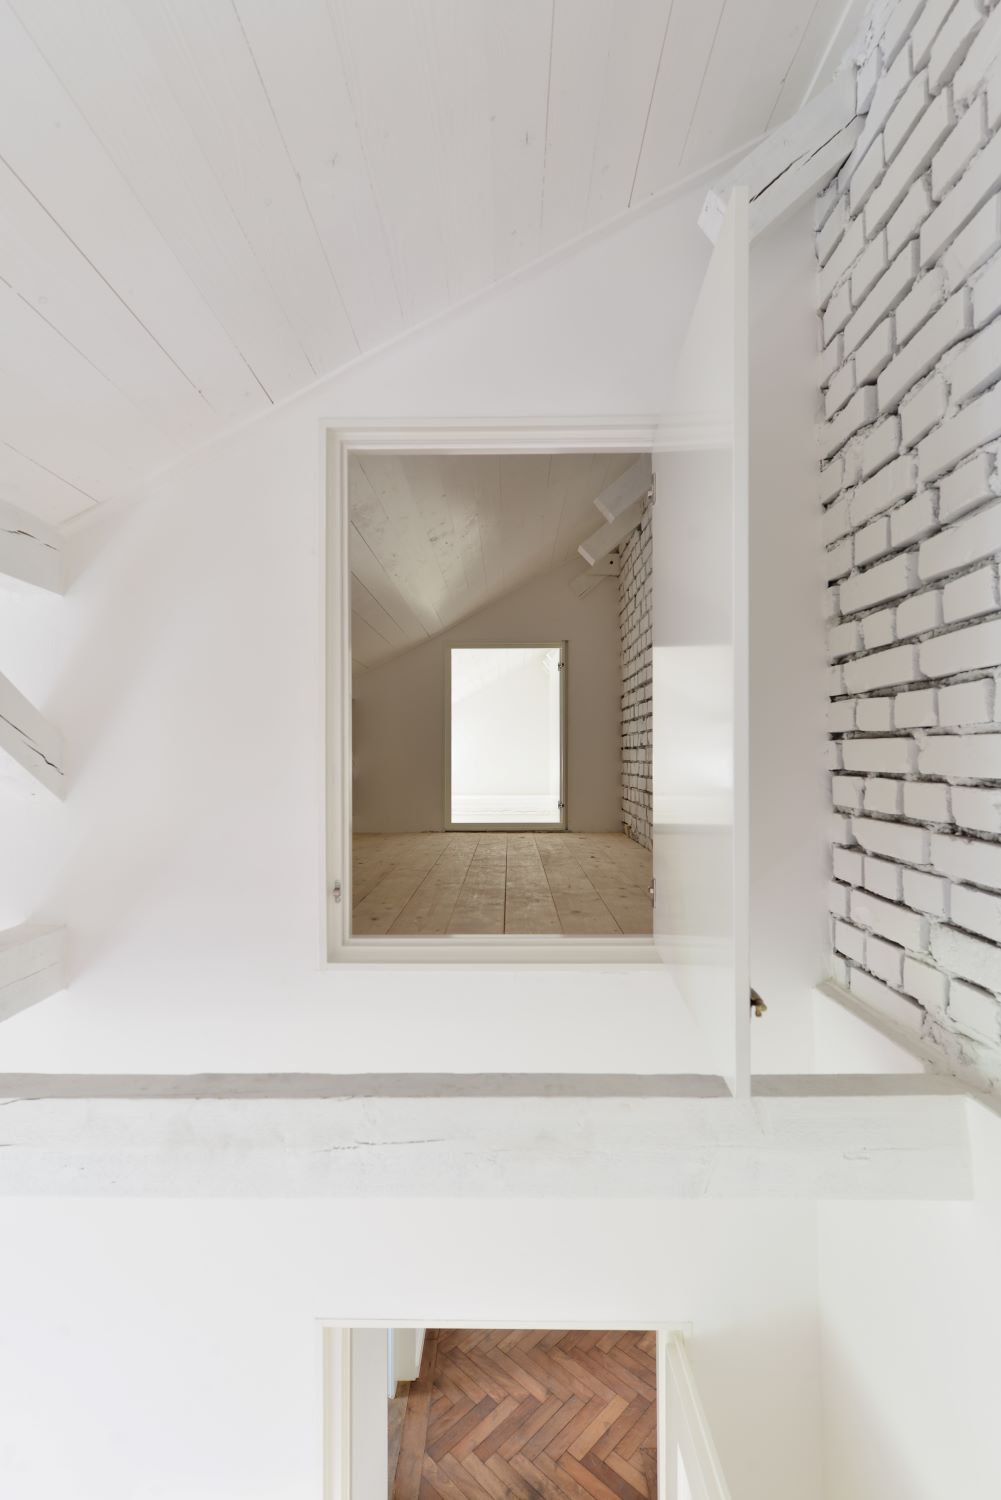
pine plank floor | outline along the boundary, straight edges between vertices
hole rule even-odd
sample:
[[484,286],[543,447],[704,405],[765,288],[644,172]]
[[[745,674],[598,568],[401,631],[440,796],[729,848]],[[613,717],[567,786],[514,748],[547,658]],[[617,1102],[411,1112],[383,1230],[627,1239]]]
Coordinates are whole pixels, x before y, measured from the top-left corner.
[[655,1335],[651,1332],[428,1330],[419,1379],[411,1384],[391,1500],[656,1500],[656,1446]]
[[640,935],[651,933],[651,910],[648,892],[652,871],[651,853],[623,834],[509,833],[358,834],[353,837],[353,931],[356,936],[393,935],[491,934]]

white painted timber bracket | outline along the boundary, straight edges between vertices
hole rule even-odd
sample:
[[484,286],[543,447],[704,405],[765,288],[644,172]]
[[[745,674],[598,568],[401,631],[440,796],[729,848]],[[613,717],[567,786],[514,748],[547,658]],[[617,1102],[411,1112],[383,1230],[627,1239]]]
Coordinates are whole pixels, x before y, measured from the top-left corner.
[[857,114],[855,68],[845,67],[832,82],[789,119],[775,128],[708,191],[698,221],[706,236],[715,244],[723,222],[730,191],[737,186],[746,186],[749,193],[749,232],[752,239],[807,197],[815,195],[849,157],[862,130],[863,121]]
[[689,1076],[519,1075],[276,1075],[130,1076],[0,1075],[0,1195],[226,1198],[380,1196],[558,1197],[968,1199],[975,1190],[968,1097],[954,1080],[938,1076],[790,1077],[756,1078],[750,1099],[734,1100],[718,1078]]
[[0,573],[60,594],[64,591],[63,559],[60,535],[43,522],[0,498]]
[[0,672],[0,748],[16,768],[14,777],[22,777],[23,773],[58,797],[63,797],[65,789],[64,757],[62,736],[7,678]]
[[65,987],[64,964],[65,929],[55,926],[26,924],[0,932],[0,1022],[59,991]]

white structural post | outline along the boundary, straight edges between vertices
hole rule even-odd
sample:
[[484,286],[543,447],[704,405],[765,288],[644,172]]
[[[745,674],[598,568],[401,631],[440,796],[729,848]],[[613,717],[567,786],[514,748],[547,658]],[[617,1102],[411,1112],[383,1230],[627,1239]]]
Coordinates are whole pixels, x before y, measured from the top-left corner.
[[54,529],[8,502],[0,499],[0,573],[60,594],[64,591],[63,562],[60,536]]
[[58,797],[64,796],[65,780],[63,744],[61,735],[6,677],[0,672],[0,748],[17,767]]
[[0,932],[0,1022],[57,992],[66,986],[63,966],[65,931],[62,927],[26,924]]

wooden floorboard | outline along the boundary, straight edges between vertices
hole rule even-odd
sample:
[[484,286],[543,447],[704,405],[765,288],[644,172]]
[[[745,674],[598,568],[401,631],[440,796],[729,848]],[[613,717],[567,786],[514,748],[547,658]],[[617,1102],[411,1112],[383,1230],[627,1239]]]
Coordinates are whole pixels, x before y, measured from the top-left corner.
[[622,834],[500,833],[360,834],[353,839],[353,930],[356,936],[474,934],[648,935],[651,931],[649,888],[652,871],[651,853]]
[[428,1330],[419,1379],[411,1386],[391,1500],[606,1500],[656,1500],[656,1341],[653,1332],[479,1330]]

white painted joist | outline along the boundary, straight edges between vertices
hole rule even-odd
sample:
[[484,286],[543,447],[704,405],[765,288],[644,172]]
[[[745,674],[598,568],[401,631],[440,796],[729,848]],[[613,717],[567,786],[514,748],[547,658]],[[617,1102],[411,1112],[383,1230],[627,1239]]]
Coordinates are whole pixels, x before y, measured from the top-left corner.
[[44,522],[0,498],[0,573],[13,577],[56,593],[62,593],[64,588],[61,543],[58,533]]
[[0,748],[17,767],[16,777],[24,772],[58,797],[63,797],[65,784],[63,743],[61,735],[6,677],[0,672]]
[[0,932],[0,1022],[65,988],[63,961],[64,957],[65,929],[57,926],[25,924]]
[[713,1078],[405,1077],[309,1077],[81,1079],[25,1076],[0,1078],[5,1148],[0,1154],[0,1193],[10,1195],[253,1197],[425,1196],[478,1197],[753,1197],[965,1200],[974,1192],[966,1097],[950,1079],[930,1078],[761,1078],[751,1099],[734,1101]]
[[774,129],[708,191],[698,221],[708,238],[715,243],[722,225],[731,188],[742,185],[748,189],[750,201],[749,229],[752,239],[806,197],[815,194],[849,157],[862,129],[862,120],[857,117],[854,70],[848,67],[792,117]]
[[578,597],[584,597],[609,577],[617,577],[621,569],[618,554],[613,554],[600,560],[596,565],[586,567],[572,577],[569,586]]
[[594,504],[607,522],[614,520],[637,500],[644,498],[649,491],[652,481],[652,459],[650,454],[643,454],[616,480],[597,497]]
[[592,568],[600,563],[619,547],[629,535],[642,522],[644,500],[640,498],[579,545],[578,552]]

